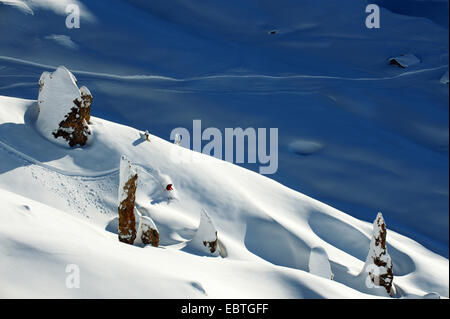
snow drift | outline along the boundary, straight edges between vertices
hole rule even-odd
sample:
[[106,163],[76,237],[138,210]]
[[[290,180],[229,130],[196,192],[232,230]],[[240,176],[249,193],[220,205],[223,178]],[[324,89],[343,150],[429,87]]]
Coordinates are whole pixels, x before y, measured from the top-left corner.
[[332,280],[334,278],[334,274],[332,272],[328,256],[325,250],[321,247],[316,247],[311,250],[309,261],[309,272],[318,276],[328,279]]

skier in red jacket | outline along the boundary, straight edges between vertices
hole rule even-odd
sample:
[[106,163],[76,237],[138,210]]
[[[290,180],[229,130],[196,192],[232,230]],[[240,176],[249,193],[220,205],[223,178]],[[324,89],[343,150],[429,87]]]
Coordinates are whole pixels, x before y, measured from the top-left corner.
[[175,199],[173,190],[174,192],[173,184],[169,184],[166,186],[166,190],[168,193],[167,192],[168,198],[167,196],[168,200],[168,203],[170,203],[170,201]]

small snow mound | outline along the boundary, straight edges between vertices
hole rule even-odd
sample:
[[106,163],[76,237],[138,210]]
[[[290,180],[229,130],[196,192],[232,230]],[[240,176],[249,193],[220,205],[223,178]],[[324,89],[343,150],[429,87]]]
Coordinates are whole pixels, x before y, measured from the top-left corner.
[[318,151],[323,148],[323,145],[319,143],[314,141],[301,140],[297,140],[293,142],[291,142],[288,146],[289,150],[293,153],[297,154],[298,155],[304,155],[302,156],[310,155],[317,152]]
[[440,295],[434,292],[430,293],[429,293],[423,296],[423,299],[440,299]]
[[46,35],[45,39],[53,41],[58,44],[64,47],[70,49],[75,50],[79,47],[78,46],[75,42],[73,42],[70,36],[65,35],[53,34],[52,34],[47,36]]
[[389,64],[394,65],[396,65],[402,68],[406,68],[416,64],[421,63],[420,59],[414,55],[412,54],[404,54],[406,55],[402,55],[395,57],[393,57],[389,59]]
[[447,70],[445,74],[441,77],[440,82],[444,84],[447,84],[448,86],[449,82],[449,70]]
[[332,272],[329,260],[328,255],[325,250],[321,247],[316,247],[311,250],[309,262],[309,272],[312,274],[328,279],[333,279],[334,275]]

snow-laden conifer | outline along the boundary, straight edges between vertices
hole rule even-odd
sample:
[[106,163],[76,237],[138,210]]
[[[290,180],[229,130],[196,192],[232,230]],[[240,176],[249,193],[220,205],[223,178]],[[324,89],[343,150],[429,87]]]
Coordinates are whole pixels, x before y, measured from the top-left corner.
[[363,271],[366,272],[370,279],[375,285],[384,287],[390,295],[394,294],[392,286],[393,282],[393,267],[391,258],[387,250],[386,240],[387,230],[385,222],[381,212],[379,212],[373,224],[373,232],[368,254]]

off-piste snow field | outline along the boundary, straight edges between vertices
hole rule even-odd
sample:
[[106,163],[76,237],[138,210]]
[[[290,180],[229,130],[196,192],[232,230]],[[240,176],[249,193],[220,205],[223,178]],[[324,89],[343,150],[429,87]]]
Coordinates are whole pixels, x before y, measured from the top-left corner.
[[[449,298],[448,222],[448,16],[440,14],[449,1],[403,1],[410,11],[381,1],[381,28],[376,30],[364,27],[366,1],[284,1],[173,2],[168,9],[166,1],[113,0],[109,1],[54,1],[0,0],[0,298]],[[279,131],[279,168],[275,174],[263,176],[254,165],[238,165],[182,147],[168,138],[174,127],[190,127],[197,118],[207,127],[277,127]],[[72,2],[81,8],[81,28],[67,29],[65,7]],[[82,116],[78,111],[90,109],[90,117],[74,128],[68,124],[69,118],[75,123]],[[130,210],[137,223],[123,224],[131,196],[135,206]],[[130,246],[125,228],[136,227],[136,237]],[[376,274],[392,286],[379,285]],[[70,146],[69,139],[85,144]]]

